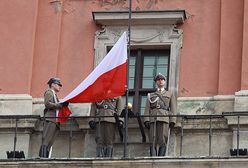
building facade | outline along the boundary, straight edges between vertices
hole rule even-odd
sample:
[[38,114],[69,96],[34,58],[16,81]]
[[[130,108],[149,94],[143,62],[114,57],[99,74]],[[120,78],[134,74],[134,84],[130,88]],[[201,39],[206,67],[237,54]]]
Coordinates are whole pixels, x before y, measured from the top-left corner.
[[[247,41],[248,37],[248,2],[243,0],[132,0],[131,45],[131,53],[129,61],[129,78],[130,100],[134,105],[134,111],[143,114],[146,94],[154,89],[153,76],[160,71],[168,77],[167,89],[173,91],[178,97],[177,111],[179,115],[221,115],[225,112],[244,112],[248,110],[248,53]],[[0,113],[1,117],[0,132],[0,150],[7,151],[13,149],[15,127],[18,122],[16,150],[25,150],[26,157],[38,157],[38,149],[41,141],[42,123],[38,118],[43,115],[43,93],[46,88],[48,79],[55,76],[62,79],[63,87],[58,97],[62,98],[78,85],[94,68],[102,59],[124,31],[127,31],[128,19],[128,0],[27,0],[23,1],[11,0],[2,0],[0,4],[1,13],[0,18],[0,47]],[[229,156],[229,148],[237,148],[237,123],[240,122],[239,147],[246,148],[247,121],[243,115],[240,119],[236,116],[208,119],[197,119],[187,118],[183,124],[185,129],[183,143],[181,137],[182,120],[178,120],[177,126],[171,135],[170,155],[177,156],[181,155],[188,156],[210,155]],[[94,131],[89,129],[85,118],[78,118],[62,125],[61,132],[53,148],[53,157],[67,157],[70,152],[71,157],[93,157],[95,149]],[[142,143],[135,119],[130,119],[129,126],[129,156],[148,156],[148,143]],[[74,116],[89,116],[90,104],[70,104]],[[123,144],[116,139],[116,156],[122,156]],[[31,118],[10,119],[5,115],[31,116]],[[0,157],[5,158],[6,154],[2,152]],[[210,124],[214,131],[209,133]],[[73,135],[70,139],[70,129]],[[208,151],[210,146],[213,151]]]

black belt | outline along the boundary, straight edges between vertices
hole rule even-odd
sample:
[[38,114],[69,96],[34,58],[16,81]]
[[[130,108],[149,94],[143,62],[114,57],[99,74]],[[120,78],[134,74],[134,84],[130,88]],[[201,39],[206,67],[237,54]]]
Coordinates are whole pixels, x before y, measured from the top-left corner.
[[107,105],[102,105],[97,107],[99,108],[97,109],[108,109],[113,110],[116,111],[109,106]]
[[151,109],[163,109],[169,111],[169,108],[168,107],[164,107],[159,106],[155,107],[151,107]]

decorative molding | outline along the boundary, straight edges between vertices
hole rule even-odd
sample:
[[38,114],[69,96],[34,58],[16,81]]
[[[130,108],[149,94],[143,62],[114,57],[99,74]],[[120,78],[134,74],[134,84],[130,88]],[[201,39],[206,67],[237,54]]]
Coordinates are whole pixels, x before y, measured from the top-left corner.
[[[186,14],[185,10],[149,10],[147,11],[132,11],[132,25],[168,25],[179,24],[183,23],[186,18]],[[96,23],[96,24],[113,26],[114,25],[127,25],[128,23],[129,15],[128,11],[94,11],[93,13],[92,11],[93,18]]]
[[160,41],[162,41],[161,35],[162,37],[162,32],[158,32],[157,34],[151,35],[148,37],[134,38],[131,37],[131,42],[136,43],[141,43],[148,42],[152,40],[157,37],[159,37]]

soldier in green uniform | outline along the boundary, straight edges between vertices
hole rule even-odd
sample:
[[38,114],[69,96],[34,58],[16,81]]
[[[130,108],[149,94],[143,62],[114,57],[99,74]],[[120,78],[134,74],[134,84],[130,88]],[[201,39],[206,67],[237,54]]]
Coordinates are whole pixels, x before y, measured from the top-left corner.
[[[168,131],[169,127],[172,128],[174,127],[176,121],[176,117],[162,117],[160,116],[156,117],[156,115],[175,115],[176,113],[176,99],[173,93],[165,90],[166,81],[166,77],[163,75],[159,73],[159,74],[155,76],[154,81],[155,81],[157,86],[157,90],[156,92],[148,93],[147,98],[145,110],[145,115],[152,115],[154,116],[144,118],[144,123],[145,127],[149,129],[150,154],[150,156],[164,156],[166,152],[166,147],[168,135]],[[158,144],[159,148],[158,153],[156,147]]]
[[[112,157],[113,149],[113,145],[115,138],[115,136],[116,124],[122,125],[123,127],[123,121],[121,120],[117,121],[120,123],[117,123],[114,117],[103,117],[101,118],[96,118],[92,119],[89,121],[89,125],[91,129],[96,129],[95,141],[97,142],[96,155],[98,157]],[[117,98],[103,100],[103,101],[92,103],[91,108],[90,115],[93,116],[114,116],[114,113],[120,114],[123,108],[123,105],[121,97],[115,97]]]
[[56,117],[56,112],[57,114],[58,110],[64,106],[68,106],[68,102],[60,103],[59,102],[57,95],[57,94],[60,90],[62,86],[61,82],[59,78],[51,78],[47,83],[49,86],[49,88],[45,91],[44,96],[44,105],[45,103],[44,116],[45,118],[44,125],[42,137],[42,142],[39,153],[39,156],[42,157],[48,158],[50,149],[60,129],[59,125],[60,124],[56,122],[56,118],[46,118],[47,117]]

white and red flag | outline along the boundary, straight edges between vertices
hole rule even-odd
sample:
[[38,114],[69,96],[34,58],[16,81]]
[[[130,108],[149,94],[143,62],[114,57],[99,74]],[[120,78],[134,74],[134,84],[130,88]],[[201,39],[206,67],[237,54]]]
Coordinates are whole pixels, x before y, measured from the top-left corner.
[[[125,31],[116,43],[109,52],[100,63],[74,90],[61,100],[61,102],[67,101],[71,103],[97,102],[105,99],[112,98],[123,95],[125,93],[126,85],[127,60],[127,42],[126,33]],[[67,117],[72,113],[62,108],[57,116],[63,116]],[[65,118],[59,118],[57,122],[65,122],[64,120],[58,121]]]

